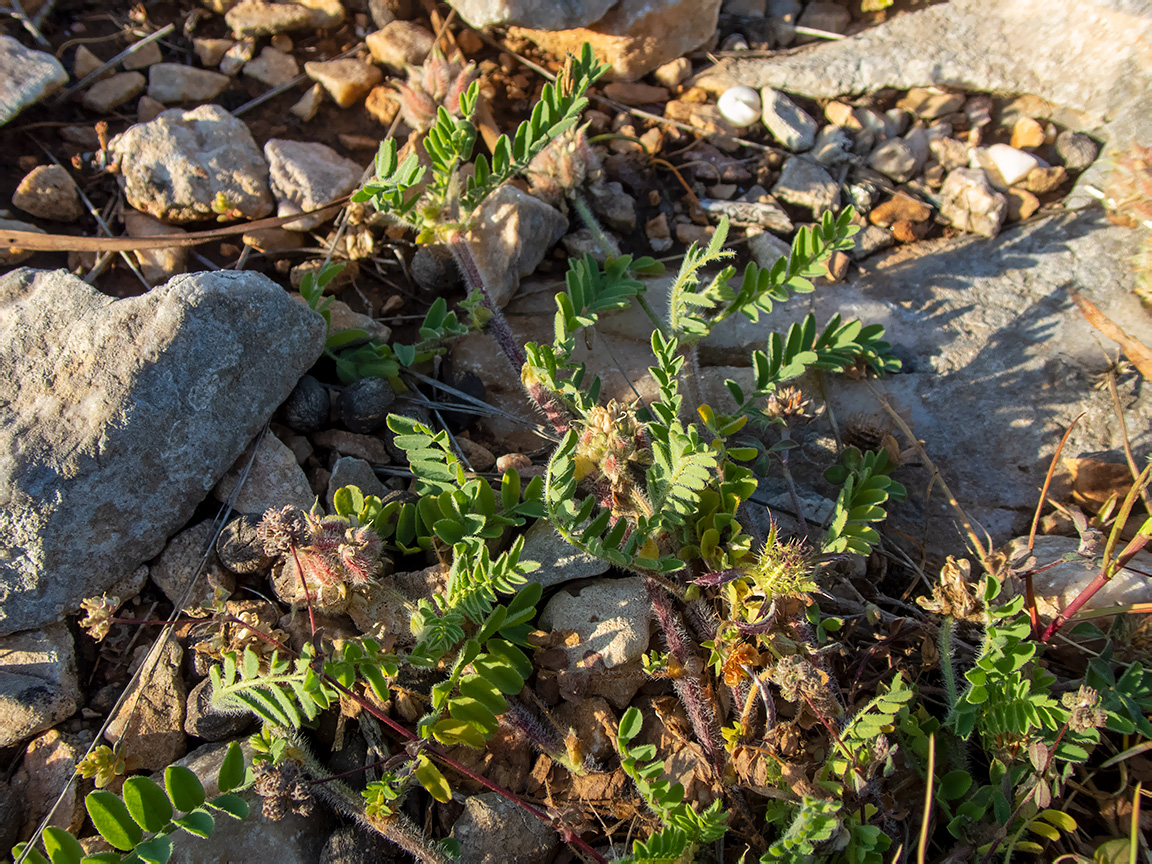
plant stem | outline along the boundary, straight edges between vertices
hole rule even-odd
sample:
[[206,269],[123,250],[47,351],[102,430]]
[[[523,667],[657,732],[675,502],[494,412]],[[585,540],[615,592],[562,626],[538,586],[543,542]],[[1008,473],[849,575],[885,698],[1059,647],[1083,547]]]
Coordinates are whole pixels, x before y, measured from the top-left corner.
[[488,325],[496,341],[518,376],[527,360],[523,349],[512,332],[502,311],[493,301],[480,274],[467,242],[458,233],[449,237],[447,244],[471,293],[478,290],[492,316]]
[[651,321],[656,330],[661,331],[661,335],[667,338],[667,333],[663,324],[647,300],[642,292],[635,297],[637,303]]

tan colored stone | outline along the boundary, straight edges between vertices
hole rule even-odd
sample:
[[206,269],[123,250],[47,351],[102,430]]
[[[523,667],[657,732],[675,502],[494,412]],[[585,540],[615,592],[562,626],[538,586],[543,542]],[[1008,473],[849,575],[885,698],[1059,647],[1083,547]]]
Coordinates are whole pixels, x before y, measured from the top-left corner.
[[401,72],[409,65],[420,66],[432,48],[434,43],[434,35],[425,28],[414,22],[395,20],[365,37],[365,41],[375,62],[389,66]]
[[1067,181],[1068,177],[1067,170],[1062,166],[1041,167],[1037,166],[1030,171],[1024,180],[1016,185],[1021,188],[1038,195],[1046,194],[1057,189]]
[[146,80],[143,74],[136,72],[125,72],[114,75],[95,84],[86,91],[81,103],[84,108],[99,113],[107,113],[140,95],[146,87]]
[[[103,61],[84,45],[80,45],[77,49],[73,61],[73,77],[77,80],[81,80],[103,65]],[[103,80],[115,74],[115,67],[110,67],[96,80]]]
[[826,119],[832,124],[846,128],[856,130],[863,128],[855,113],[855,109],[846,103],[838,101],[831,101],[825,107],[824,111]]
[[869,213],[869,220],[873,225],[888,227],[897,222],[904,221],[915,223],[924,222],[930,218],[932,210],[927,205],[904,194],[897,194],[887,201],[879,205]]
[[671,98],[667,88],[645,84],[641,82],[612,82],[605,86],[603,92],[606,97],[630,106],[637,106],[652,103],[665,103]]
[[288,110],[296,116],[305,121],[312,120],[323,102],[323,89],[320,84],[315,84]]
[[1033,193],[1018,187],[1011,187],[1005,194],[1007,206],[1006,220],[1010,222],[1021,221],[1028,218],[1036,212],[1040,205],[1039,199]]
[[109,724],[105,737],[112,745],[123,741],[127,771],[145,770],[161,771],[185,754],[186,748],[183,726],[186,708],[187,690],[179,671],[184,652],[173,639],[162,644],[156,643],[150,651],[147,647],[137,649],[137,660],[152,670],[150,675],[141,677]]
[[292,80],[299,74],[299,67],[296,61],[291,55],[278,50],[272,47],[264,47],[260,56],[246,63],[243,68],[243,74],[272,87],[278,86]]
[[75,185],[66,169],[58,165],[37,166],[23,178],[12,197],[13,206],[38,217],[66,223],[75,221],[81,217],[84,211]]
[[166,106],[145,94],[141,96],[137,104],[137,123],[145,123],[155,119],[162,111],[166,110]]
[[684,82],[691,75],[692,67],[691,61],[684,57],[680,57],[666,63],[655,70],[653,77],[660,85],[669,88],[673,88]]
[[354,58],[347,58],[336,60],[307,62],[304,69],[308,75],[324,87],[337,105],[342,108],[350,107],[365,97],[372,88],[382,80],[383,74],[379,68]]
[[163,58],[158,42],[154,40],[125,57],[121,64],[126,71],[141,70],[161,62]]
[[3,232],[10,231],[30,232],[43,234],[47,233],[40,227],[18,220],[0,219],[0,266],[11,266],[22,262],[33,255],[33,252],[14,246],[3,239]]
[[197,38],[193,40],[193,48],[201,64],[206,67],[214,67],[218,66],[229,49],[235,44],[233,40],[220,38]]
[[369,114],[385,127],[390,126],[399,111],[400,105],[396,92],[387,86],[382,85],[373,88],[368,95],[365,102],[365,107]]
[[[172,246],[155,249],[138,250],[131,253],[135,258],[146,281],[153,286],[164,283],[172,276],[186,271],[188,252],[187,247]],[[126,209],[124,216],[125,227],[130,237],[181,235],[187,233],[184,229],[167,225],[139,211]]]
[[1015,122],[1009,146],[1020,149],[1041,147],[1045,142],[1045,131],[1043,126],[1036,120],[1030,117],[1022,116]]
[[661,4],[659,9],[646,0],[622,0],[592,26],[559,31],[547,31],[513,27],[508,31],[511,37],[527,38],[549,53],[560,57],[569,52],[579,55],[583,43],[588,42],[599,59],[611,66],[610,77],[619,80],[635,80],[649,72],[701,46],[714,36],[721,0],[682,0],[678,3]]
[[243,242],[247,245],[266,255],[274,255],[306,246],[307,239],[306,235],[283,228],[265,228],[245,233],[242,238]]

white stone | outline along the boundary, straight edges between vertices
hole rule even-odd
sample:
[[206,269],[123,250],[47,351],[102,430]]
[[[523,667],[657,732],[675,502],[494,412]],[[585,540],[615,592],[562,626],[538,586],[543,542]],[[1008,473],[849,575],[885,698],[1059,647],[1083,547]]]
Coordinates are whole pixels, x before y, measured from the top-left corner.
[[724,118],[737,127],[744,128],[753,125],[761,116],[761,102],[760,97],[754,89],[744,86],[737,86],[728,89],[719,97],[718,104],[719,111]]
[[1005,144],[992,144],[986,151],[988,157],[993,163],[1006,183],[1012,185],[1025,178],[1032,169],[1040,166],[1041,162],[1036,156]]
[[149,68],[148,97],[166,104],[188,101],[206,101],[214,98],[227,87],[230,82],[229,77],[220,73],[174,63],[158,63]]
[[62,65],[51,54],[27,48],[14,38],[5,35],[0,37],[0,125],[4,125],[27,107],[53,94],[67,82],[68,76]]
[[248,62],[244,67],[244,74],[273,87],[286,83],[296,77],[299,73],[299,68],[295,59],[290,55],[269,46],[264,47],[259,57]]
[[305,121],[309,121],[313,119],[323,101],[323,87],[317,82],[288,110],[296,116]]

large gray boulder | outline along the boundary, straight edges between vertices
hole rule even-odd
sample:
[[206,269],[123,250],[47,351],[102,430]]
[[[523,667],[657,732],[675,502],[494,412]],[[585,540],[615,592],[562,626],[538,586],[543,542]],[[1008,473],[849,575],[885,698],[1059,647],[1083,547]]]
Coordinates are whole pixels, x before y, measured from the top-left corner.
[[277,285],[260,274],[226,271],[180,276],[142,296],[115,301],[70,274],[21,268],[0,277],[0,551],[0,635],[39,626],[76,610],[83,598],[101,593],[163,548],[166,538],[179,529],[321,352],[326,329],[321,316],[295,302]]

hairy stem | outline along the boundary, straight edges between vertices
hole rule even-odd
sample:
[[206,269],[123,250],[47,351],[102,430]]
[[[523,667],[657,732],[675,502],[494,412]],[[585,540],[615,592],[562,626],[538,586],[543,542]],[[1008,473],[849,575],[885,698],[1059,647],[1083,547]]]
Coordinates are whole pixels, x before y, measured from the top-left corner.
[[449,237],[447,244],[450,249],[470,292],[478,291],[492,316],[488,326],[493,336],[518,376],[527,360],[522,346],[517,340],[500,308],[494,303],[480,274],[468,245],[459,234]]

